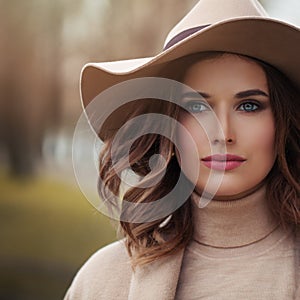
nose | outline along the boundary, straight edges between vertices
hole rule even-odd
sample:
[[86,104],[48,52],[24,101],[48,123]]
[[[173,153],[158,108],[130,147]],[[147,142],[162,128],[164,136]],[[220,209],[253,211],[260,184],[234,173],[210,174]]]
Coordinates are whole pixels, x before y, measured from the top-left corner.
[[222,144],[231,145],[236,143],[236,138],[232,116],[231,117],[230,113],[224,113],[226,112],[217,114],[217,112],[216,115],[218,122],[217,128],[212,138],[212,143],[214,144],[218,144],[218,143]]

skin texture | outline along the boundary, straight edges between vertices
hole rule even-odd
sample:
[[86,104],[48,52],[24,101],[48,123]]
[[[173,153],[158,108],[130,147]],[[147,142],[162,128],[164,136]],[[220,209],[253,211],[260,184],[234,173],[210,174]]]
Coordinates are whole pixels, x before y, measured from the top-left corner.
[[[229,197],[249,192],[260,184],[270,171],[276,158],[274,117],[271,108],[266,75],[260,66],[250,59],[231,54],[226,54],[219,57],[201,60],[196,62],[186,70],[183,82],[198,92],[205,93],[205,98],[188,95],[183,97],[182,102],[188,112],[181,110],[179,120],[188,130],[196,144],[199,157],[193,156],[192,146],[184,133],[178,130],[177,135],[178,141],[183,146],[180,155],[190,157],[190,163],[183,171],[188,179],[192,178],[193,166],[196,159],[200,159],[200,167],[199,174],[196,184],[196,189],[200,194],[204,190],[211,193],[210,187],[205,187],[212,169],[205,165],[202,159],[216,153],[223,153],[237,155],[246,160],[231,170],[225,170],[220,186],[215,196]],[[256,95],[252,92],[248,95],[241,95],[237,97],[238,93],[251,90],[257,90],[264,95]],[[213,111],[219,121],[223,134],[212,120]],[[213,171],[215,176],[222,175],[223,171]],[[205,124],[205,130],[198,123],[195,118]],[[175,153],[179,159],[180,164],[179,153]]]

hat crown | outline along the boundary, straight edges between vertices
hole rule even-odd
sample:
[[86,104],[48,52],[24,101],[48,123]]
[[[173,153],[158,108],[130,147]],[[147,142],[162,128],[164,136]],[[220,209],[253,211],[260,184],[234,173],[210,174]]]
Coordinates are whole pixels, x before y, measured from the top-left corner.
[[260,3],[256,0],[200,0],[192,9],[169,33],[165,41],[165,46],[175,37],[180,33],[193,28],[200,27],[235,18],[244,17],[267,17],[268,15]]

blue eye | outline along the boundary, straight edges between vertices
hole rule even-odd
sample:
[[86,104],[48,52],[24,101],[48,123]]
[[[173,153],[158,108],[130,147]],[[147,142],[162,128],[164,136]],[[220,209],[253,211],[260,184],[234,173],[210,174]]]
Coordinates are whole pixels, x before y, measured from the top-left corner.
[[251,102],[246,102],[242,104],[239,107],[240,110],[247,112],[253,112],[259,110],[260,108],[259,104],[258,104]]
[[185,107],[189,112],[193,113],[197,113],[209,110],[209,109],[208,105],[204,104],[203,102],[199,102],[191,101],[192,102],[188,102],[185,106]]

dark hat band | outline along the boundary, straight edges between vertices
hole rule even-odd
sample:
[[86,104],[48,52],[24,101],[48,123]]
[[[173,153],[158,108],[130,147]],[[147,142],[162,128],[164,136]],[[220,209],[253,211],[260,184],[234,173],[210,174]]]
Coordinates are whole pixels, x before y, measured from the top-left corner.
[[172,38],[166,45],[163,49],[163,51],[166,50],[182,40],[191,35],[211,25],[212,24],[207,24],[209,25],[203,25],[187,29],[179,33]]

